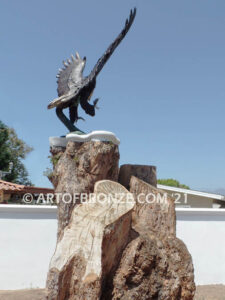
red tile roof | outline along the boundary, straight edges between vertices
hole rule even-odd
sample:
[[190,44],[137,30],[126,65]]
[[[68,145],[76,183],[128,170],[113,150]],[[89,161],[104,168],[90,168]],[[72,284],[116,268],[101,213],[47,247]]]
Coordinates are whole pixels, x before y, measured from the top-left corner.
[[0,190],[7,191],[23,191],[24,187],[24,185],[15,184],[15,183],[8,182],[1,180],[0,181]]
[[15,193],[17,192],[26,193],[28,192],[34,194],[45,193],[43,194],[50,193],[54,193],[54,190],[49,188],[45,188],[30,186],[21,185],[13,183],[0,180],[0,191],[2,190],[6,192],[11,192]]

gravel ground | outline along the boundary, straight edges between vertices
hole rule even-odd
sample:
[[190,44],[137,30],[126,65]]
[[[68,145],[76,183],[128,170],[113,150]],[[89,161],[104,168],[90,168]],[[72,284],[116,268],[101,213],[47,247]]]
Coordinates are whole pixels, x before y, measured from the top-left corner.
[[[45,298],[45,290],[43,289],[33,289],[29,290],[7,291],[0,291],[0,300],[44,300]],[[206,285],[204,286],[198,286],[196,292],[196,294],[194,300],[225,300],[225,285]]]

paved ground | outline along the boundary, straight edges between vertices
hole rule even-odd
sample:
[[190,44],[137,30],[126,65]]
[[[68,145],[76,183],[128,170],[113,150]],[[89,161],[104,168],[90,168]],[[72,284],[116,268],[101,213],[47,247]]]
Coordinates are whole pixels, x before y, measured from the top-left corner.
[[45,296],[45,290],[43,289],[30,289],[32,290],[27,290],[9,291],[0,291],[0,300],[43,300]]
[[225,300],[225,285],[205,285],[203,286],[198,286],[196,292],[195,296],[195,300]]
[[[45,298],[45,290],[43,289],[34,289],[30,290],[9,291],[0,291],[0,300],[44,300]],[[198,286],[194,300],[225,300],[225,285],[207,285],[205,286]]]

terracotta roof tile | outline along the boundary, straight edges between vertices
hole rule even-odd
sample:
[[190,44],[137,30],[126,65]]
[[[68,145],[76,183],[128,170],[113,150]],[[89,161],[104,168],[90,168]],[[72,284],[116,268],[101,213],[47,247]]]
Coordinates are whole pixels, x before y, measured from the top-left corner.
[[54,193],[54,190],[49,188],[45,188],[29,186],[26,186],[13,183],[1,180],[0,181],[0,191],[2,190],[8,192],[22,192],[27,193],[27,192],[35,194],[44,193],[42,194],[50,193]]
[[7,191],[23,191],[24,187],[24,185],[15,184],[15,183],[8,182],[1,180],[0,181],[0,190]]

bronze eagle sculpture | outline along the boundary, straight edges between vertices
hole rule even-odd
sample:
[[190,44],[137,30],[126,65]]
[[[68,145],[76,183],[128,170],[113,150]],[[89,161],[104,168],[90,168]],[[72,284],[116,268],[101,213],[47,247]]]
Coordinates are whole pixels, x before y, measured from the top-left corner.
[[[83,71],[85,67],[86,61],[86,56],[82,59],[77,52],[74,58],[73,54],[70,59],[67,60],[67,62],[63,62],[64,66],[59,72],[57,76],[58,80],[57,81],[58,86],[57,90],[58,94],[58,98],[54,99],[48,106],[48,110],[49,109],[56,107],[56,113],[58,117],[64,124],[70,132],[74,132],[82,134],[83,132],[78,129],[74,124],[79,120],[77,119],[83,119],[78,116],[78,105],[80,104],[83,110],[89,115],[94,116],[97,103],[98,99],[94,100],[93,104],[90,104],[89,102],[93,92],[96,85],[96,78],[99,73],[114,51],[126,35],[130,28],[133,22],[136,15],[136,8],[130,11],[130,17],[126,20],[124,28],[114,41],[108,48],[102,56],[97,62],[90,74],[86,77],[83,77]],[[69,117],[68,119],[62,110],[69,108]]]

